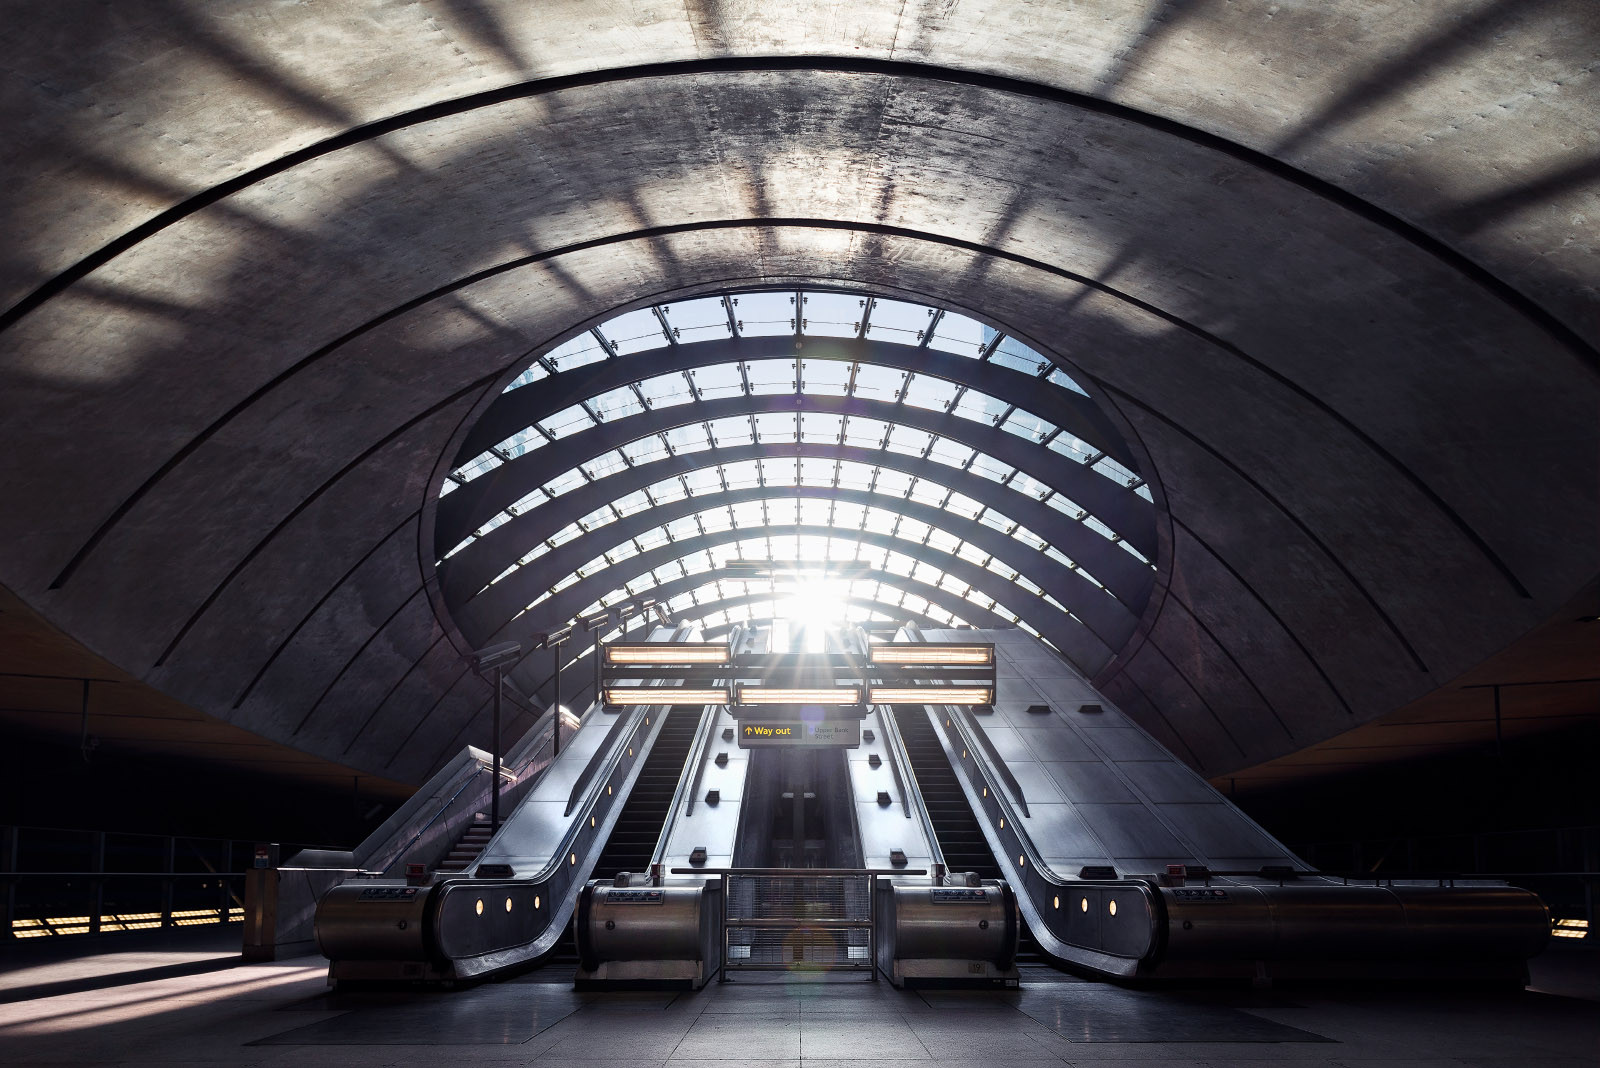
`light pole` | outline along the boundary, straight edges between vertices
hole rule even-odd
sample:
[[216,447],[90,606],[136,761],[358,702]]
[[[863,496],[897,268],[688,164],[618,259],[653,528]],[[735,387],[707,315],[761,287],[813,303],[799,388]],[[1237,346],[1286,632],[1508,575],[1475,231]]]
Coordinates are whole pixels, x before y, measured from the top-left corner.
[[472,662],[475,670],[481,675],[491,670],[494,676],[491,804],[491,834],[498,832],[501,782],[501,719],[504,671],[515,664],[521,657],[521,645],[516,642],[504,642],[479,650],[472,655]]
[[560,646],[572,636],[571,626],[557,630],[549,631],[537,636],[536,647],[549,649],[553,652],[552,760],[559,755],[559,735],[561,724],[561,653]]

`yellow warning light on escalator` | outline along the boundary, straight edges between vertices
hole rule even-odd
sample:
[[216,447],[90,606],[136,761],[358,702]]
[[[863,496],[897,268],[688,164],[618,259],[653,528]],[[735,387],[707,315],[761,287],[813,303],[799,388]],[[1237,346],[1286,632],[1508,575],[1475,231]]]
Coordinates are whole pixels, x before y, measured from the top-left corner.
[[986,665],[994,662],[994,647],[990,645],[976,645],[919,643],[915,644],[881,643],[872,646],[869,654],[871,662],[878,665]]
[[482,899],[477,899],[475,905],[475,910],[476,914],[481,916],[484,911],[484,904]]
[[1081,899],[1080,908],[1082,912],[1087,913],[1089,906],[1088,900],[1086,897]]
[[1116,902],[1113,898],[1108,904],[1108,911],[1110,916],[1115,916],[1117,912],[1117,906]]
[[640,666],[670,666],[696,664],[727,664],[731,653],[727,644],[705,643],[639,643],[633,644],[613,643],[604,646],[606,663],[617,665]]

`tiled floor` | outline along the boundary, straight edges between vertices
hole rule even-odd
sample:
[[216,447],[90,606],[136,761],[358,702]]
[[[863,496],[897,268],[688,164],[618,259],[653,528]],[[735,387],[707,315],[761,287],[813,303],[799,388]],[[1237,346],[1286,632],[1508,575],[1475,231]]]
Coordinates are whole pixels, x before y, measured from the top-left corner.
[[[1600,1066],[1600,1004],[1546,993],[1499,994],[1336,989],[1139,991],[1044,972],[1016,992],[902,992],[880,983],[753,977],[697,993],[575,993],[564,976],[543,972],[456,992],[329,993],[320,957],[170,975],[156,953],[148,960],[99,965],[107,985],[85,990],[95,968],[85,963],[35,964],[26,989],[13,978],[0,988],[45,995],[0,1005],[0,1062],[12,1068],[34,1065],[150,1064],[416,1066],[494,1065],[593,1066],[871,1065],[934,1062],[1001,1068],[1010,1065],[1261,1065],[1439,1068],[1446,1066]],[[175,964],[193,968],[193,953]]]

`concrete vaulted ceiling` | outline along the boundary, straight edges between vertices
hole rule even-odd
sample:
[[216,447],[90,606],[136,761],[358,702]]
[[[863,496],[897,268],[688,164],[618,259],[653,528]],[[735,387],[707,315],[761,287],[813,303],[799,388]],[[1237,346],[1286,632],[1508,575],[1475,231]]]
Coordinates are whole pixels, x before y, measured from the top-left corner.
[[1098,671],[1106,692],[1208,775],[1281,759],[1439,693],[1511,647],[1524,671],[1540,671],[1539,643],[1592,593],[1600,528],[1600,131],[1600,13],[1585,0],[1279,4],[1205,2],[1095,3],[499,3],[444,0],[420,4],[53,3],[11,19],[0,114],[9,150],[0,161],[0,439],[0,581],[42,618],[124,673],[219,721],[361,772],[415,782],[462,742],[487,742],[486,699],[434,567],[439,485],[507,384],[540,353],[626,309],[758,286],[832,287],[946,307],[1004,329],[1071,373],[1126,443],[1157,504],[1153,585]]

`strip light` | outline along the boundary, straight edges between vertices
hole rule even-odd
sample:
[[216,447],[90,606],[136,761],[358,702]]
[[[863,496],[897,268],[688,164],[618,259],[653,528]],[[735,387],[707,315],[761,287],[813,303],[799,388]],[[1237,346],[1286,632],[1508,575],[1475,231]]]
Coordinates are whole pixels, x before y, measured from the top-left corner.
[[872,646],[870,653],[871,662],[880,665],[988,665],[994,661],[994,646],[982,645],[899,644],[879,643]]
[[783,688],[759,686],[739,686],[738,691],[738,704],[745,705],[808,704],[815,705],[854,705],[860,703],[860,689],[856,687]]
[[729,703],[729,691],[718,688],[635,687],[613,687],[605,689],[606,704],[621,706],[725,705]]
[[920,687],[872,687],[869,704],[961,705],[986,705],[992,703],[992,691],[987,687],[924,686]]
[[622,665],[664,666],[688,664],[724,664],[729,662],[729,648],[726,644],[708,643],[653,643],[627,644],[614,643],[605,646],[606,663]]

